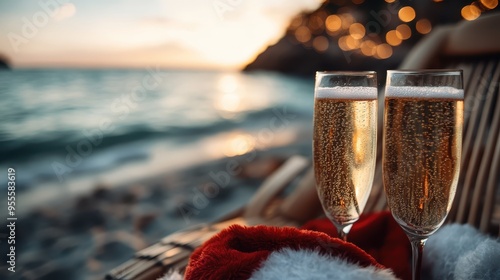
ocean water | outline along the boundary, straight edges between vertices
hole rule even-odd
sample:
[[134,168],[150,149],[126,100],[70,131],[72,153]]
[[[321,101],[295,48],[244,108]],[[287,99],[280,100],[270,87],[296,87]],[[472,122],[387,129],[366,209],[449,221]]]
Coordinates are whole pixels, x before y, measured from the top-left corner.
[[[0,72],[0,172],[6,173],[8,167],[15,167],[17,175],[17,192],[34,192],[43,188],[43,195],[76,191],[84,191],[91,185],[102,181],[119,184],[125,181],[136,180],[177,168],[184,168],[201,161],[242,154],[253,149],[262,149],[304,140],[304,130],[308,131],[312,122],[313,92],[313,81],[306,79],[265,72],[245,73],[235,72],[166,70],[152,68],[148,69],[113,70],[105,69],[26,69]],[[1,175],[0,188],[6,188],[6,177]],[[35,196],[40,199],[41,191]]]

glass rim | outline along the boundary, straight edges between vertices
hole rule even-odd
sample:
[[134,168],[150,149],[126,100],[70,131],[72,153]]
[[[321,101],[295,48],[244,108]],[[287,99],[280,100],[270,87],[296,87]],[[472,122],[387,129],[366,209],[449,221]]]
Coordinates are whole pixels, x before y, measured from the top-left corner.
[[462,74],[463,76],[463,70],[461,69],[403,69],[399,70],[387,70],[387,74],[396,74],[417,75],[428,75],[432,74],[447,75]]
[[363,76],[376,74],[376,71],[316,71],[316,74],[325,75],[336,75],[341,76],[339,75],[346,76]]

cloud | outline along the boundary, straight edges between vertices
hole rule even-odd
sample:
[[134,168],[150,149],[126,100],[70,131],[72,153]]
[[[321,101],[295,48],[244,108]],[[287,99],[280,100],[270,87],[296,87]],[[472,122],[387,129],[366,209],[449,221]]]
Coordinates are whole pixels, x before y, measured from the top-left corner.
[[54,12],[52,16],[54,20],[59,21],[61,21],[65,19],[70,18],[74,16],[76,12],[76,8],[74,4],[70,3],[66,3],[61,6],[57,8]]

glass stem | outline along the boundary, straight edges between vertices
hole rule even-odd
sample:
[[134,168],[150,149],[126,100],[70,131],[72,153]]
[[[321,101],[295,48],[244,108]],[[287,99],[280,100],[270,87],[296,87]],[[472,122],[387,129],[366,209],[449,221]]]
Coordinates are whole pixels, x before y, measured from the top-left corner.
[[338,238],[342,239],[343,241],[347,242],[347,235],[352,227],[352,224],[348,224],[346,225],[336,226],[337,228],[338,234]]
[[343,228],[339,228],[338,231],[338,237],[344,241],[347,241],[347,232],[346,234],[343,230]]
[[417,237],[419,236],[409,236],[410,242],[411,242],[412,252],[412,280],[420,280],[421,276],[421,267],[423,252],[424,247],[427,240],[427,238]]

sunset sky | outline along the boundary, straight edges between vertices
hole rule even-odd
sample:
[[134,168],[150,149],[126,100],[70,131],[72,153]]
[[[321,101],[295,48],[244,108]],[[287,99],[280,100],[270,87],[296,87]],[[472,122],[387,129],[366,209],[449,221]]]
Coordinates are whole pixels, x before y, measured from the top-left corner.
[[320,4],[321,0],[214,0],[153,0],[149,1],[129,0],[111,0],[107,1],[87,0],[49,0],[31,1],[27,0],[13,1],[0,0],[0,54],[7,56],[14,67],[74,66],[79,67],[144,67],[158,64],[163,67],[198,68],[240,68],[252,59],[269,44],[276,42],[284,32],[291,18],[301,11],[316,9]]

